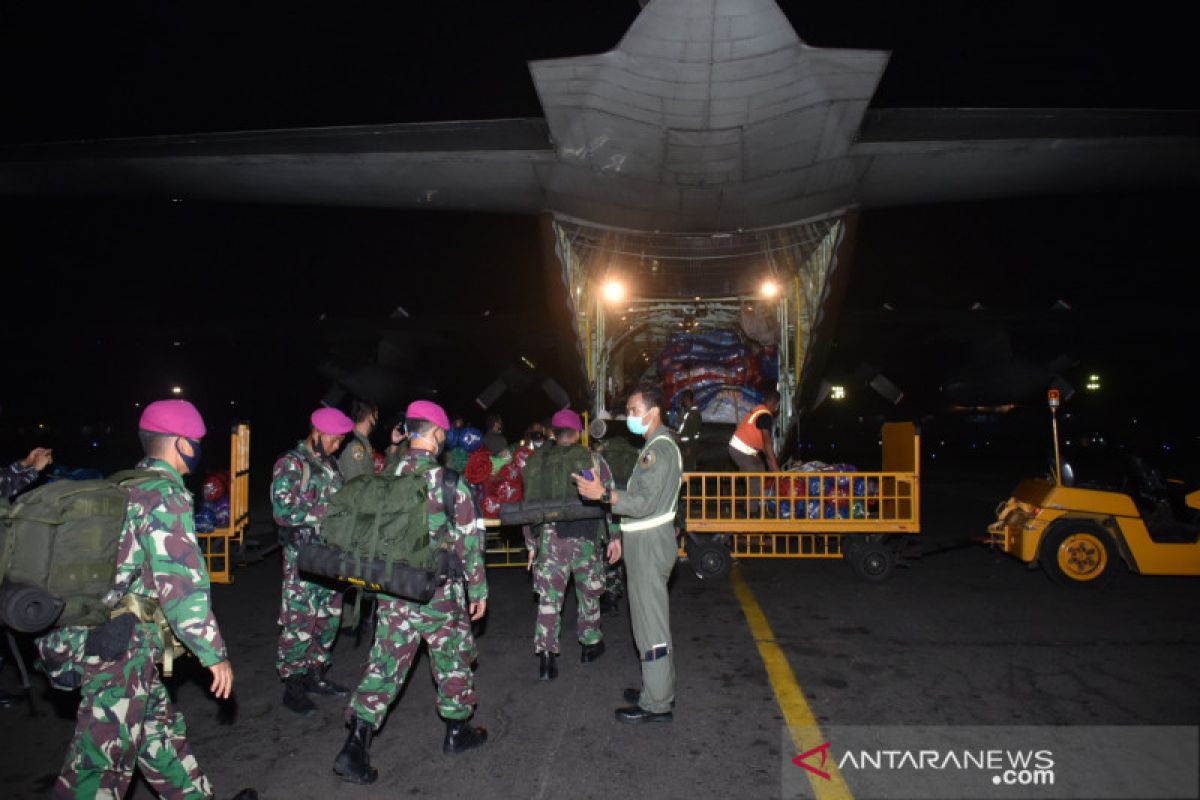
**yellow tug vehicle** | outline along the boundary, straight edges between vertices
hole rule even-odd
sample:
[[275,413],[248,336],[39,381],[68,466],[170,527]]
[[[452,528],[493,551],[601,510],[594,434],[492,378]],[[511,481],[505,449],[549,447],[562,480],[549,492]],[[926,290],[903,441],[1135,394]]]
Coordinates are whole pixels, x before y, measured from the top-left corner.
[[997,519],[988,528],[987,543],[1033,566],[1039,566],[1057,584],[1078,587],[1098,587],[1112,580],[1124,566],[1133,572],[1146,575],[1200,575],[1200,489],[1188,490],[1181,481],[1163,480],[1155,468],[1136,458],[1129,458],[1130,476],[1120,491],[1074,485],[1069,464],[1065,471],[1057,443],[1057,409],[1061,401],[1057,391],[1051,390],[1050,399],[1055,438],[1055,474],[1052,479],[1033,479],[1020,482],[1009,499],[997,506]]

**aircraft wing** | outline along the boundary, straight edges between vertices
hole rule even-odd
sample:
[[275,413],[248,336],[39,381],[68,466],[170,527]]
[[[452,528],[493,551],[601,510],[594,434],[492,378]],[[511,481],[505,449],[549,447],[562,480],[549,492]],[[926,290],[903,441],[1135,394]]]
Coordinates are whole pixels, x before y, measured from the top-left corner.
[[536,168],[555,159],[544,121],[533,119],[500,120],[296,129],[149,137],[16,146],[0,149],[0,195],[120,195],[262,203],[398,208],[418,208],[536,213],[546,206]]
[[1194,186],[1200,183],[1200,114],[1195,111],[1058,109],[870,109],[848,154],[861,168],[860,202],[865,208],[1018,196],[1048,195],[1103,190],[1127,190]]
[[[17,146],[0,149],[0,195],[119,195],[261,203],[535,213],[553,209],[608,224],[626,225],[638,217],[700,229],[720,229],[719,217],[750,228],[814,217],[854,204],[867,208],[1001,197],[1200,184],[1200,113],[1189,111],[975,109],[868,109],[859,132],[844,155],[822,166],[823,178],[779,164],[780,171],[739,187],[719,187],[727,200],[742,195],[737,214],[706,215],[627,204],[629,178],[563,167],[544,120],[524,119],[297,129],[134,138]],[[642,198],[671,189],[647,182]],[[744,155],[760,164],[771,153]],[[836,188],[827,182],[829,172],[840,175]],[[689,185],[689,196],[704,189]]]

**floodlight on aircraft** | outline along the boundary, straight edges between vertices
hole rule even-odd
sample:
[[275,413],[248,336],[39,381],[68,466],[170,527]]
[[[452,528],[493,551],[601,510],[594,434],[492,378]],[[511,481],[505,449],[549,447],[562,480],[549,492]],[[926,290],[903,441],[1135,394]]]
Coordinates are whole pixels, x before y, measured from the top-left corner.
[[611,278],[606,280],[602,287],[602,296],[606,302],[613,304],[620,303],[625,299],[626,289],[623,283],[619,279]]

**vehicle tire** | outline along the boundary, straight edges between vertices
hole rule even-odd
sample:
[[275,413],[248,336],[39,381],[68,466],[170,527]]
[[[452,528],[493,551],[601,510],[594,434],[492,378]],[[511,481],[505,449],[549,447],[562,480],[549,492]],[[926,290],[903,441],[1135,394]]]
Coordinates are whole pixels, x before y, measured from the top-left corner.
[[1097,588],[1108,583],[1116,576],[1118,569],[1118,554],[1111,536],[1100,526],[1089,520],[1064,519],[1056,522],[1044,536],[1039,553],[1039,562],[1043,570],[1051,580],[1060,585],[1083,588]]
[[689,536],[685,546],[688,557],[688,562],[698,577],[704,580],[722,578],[728,575],[732,568],[733,559],[729,549],[715,536]]
[[881,540],[854,541],[846,550],[843,557],[848,560],[852,569],[860,579],[873,583],[880,583],[890,578],[894,572],[897,562],[896,552],[890,544]]

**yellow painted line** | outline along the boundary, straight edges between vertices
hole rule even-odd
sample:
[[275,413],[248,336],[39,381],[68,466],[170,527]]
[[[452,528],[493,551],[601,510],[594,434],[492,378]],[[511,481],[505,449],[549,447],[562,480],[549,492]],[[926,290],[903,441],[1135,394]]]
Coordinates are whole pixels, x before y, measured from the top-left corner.
[[[822,745],[826,741],[796,679],[795,675],[762,610],[742,574],[740,565],[735,564],[732,574],[733,586],[765,667],[778,704],[782,711],[792,739],[799,753],[806,753]],[[817,800],[853,800],[853,795],[831,756],[822,768],[831,777],[827,780],[807,770],[805,771]],[[812,761],[815,767],[820,761]]]

